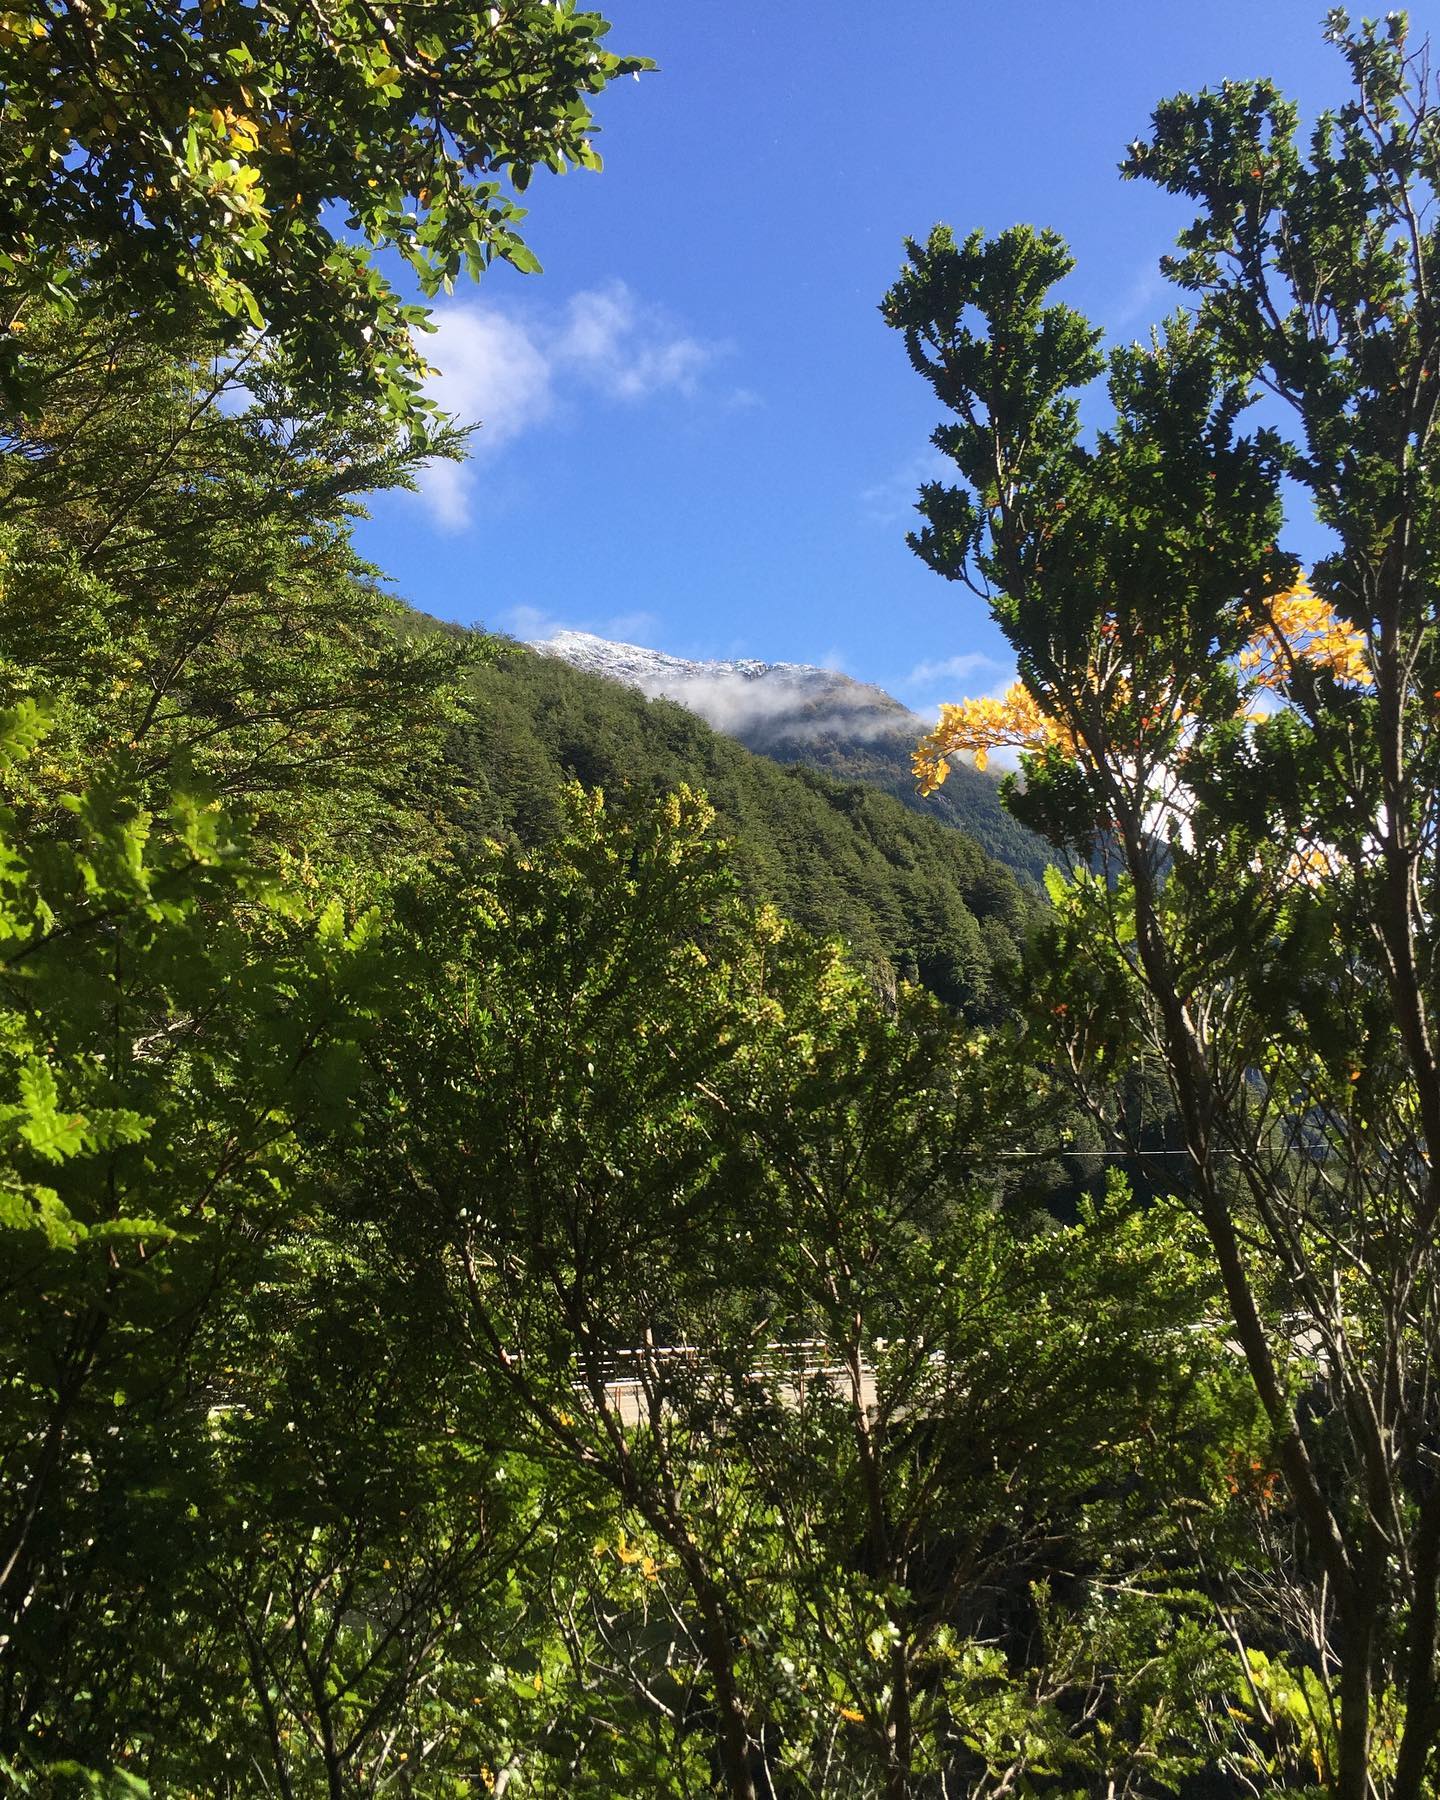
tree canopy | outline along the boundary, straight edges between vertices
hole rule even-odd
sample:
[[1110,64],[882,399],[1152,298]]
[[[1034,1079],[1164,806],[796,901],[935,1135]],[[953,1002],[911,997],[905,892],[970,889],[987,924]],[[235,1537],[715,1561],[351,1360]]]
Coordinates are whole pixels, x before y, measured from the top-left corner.
[[618,76],[650,66],[604,48],[605,20],[566,1],[479,6],[462,0],[426,0],[387,8],[356,0],[279,5],[272,0],[113,1],[35,0],[0,22],[0,318],[0,373],[12,391],[24,391],[26,327],[37,302],[72,310],[123,292],[128,303],[188,325],[209,322],[236,345],[251,328],[282,348],[299,398],[321,404],[358,390],[379,413],[413,415],[426,365],[415,337],[426,312],[401,298],[375,253],[396,250],[430,293],[500,258],[527,272],[540,267],[519,233],[522,194],[536,168],[600,167],[588,100]]
[[[1152,1058],[1168,1081],[1186,1155],[1181,1191],[1204,1228],[1283,1480],[1295,1536],[1280,1555],[1274,1621],[1313,1697],[1315,1778],[1336,1796],[1429,1794],[1440,1722],[1440,1494],[1432,1464],[1439,1090],[1433,1040],[1434,982],[1437,321],[1432,300],[1439,135],[1424,50],[1410,45],[1403,15],[1355,28],[1336,10],[1327,28],[1349,65],[1355,93],[1299,140],[1297,110],[1264,81],[1167,101],[1124,167],[1199,203],[1167,272],[1195,301],[1151,340],[1100,355],[1098,331],[1048,294],[1070,265],[1058,238],[1017,228],[990,242],[935,231],[886,298],[885,314],[954,418],[934,434],[961,480],[924,489],[915,549],[933,568],[982,592],[1016,649],[1021,681],[1003,703],[951,707],[916,760],[923,779],[943,780],[947,754],[1008,743],[1023,753],[1011,805],[1078,857],[1035,971],[1047,1034],[1081,1081]],[[1336,545],[1305,577],[1283,547],[1282,478],[1296,482]],[[1087,441],[1077,397],[1104,372],[1112,421]],[[1287,405],[1293,425],[1241,430],[1247,406],[1264,389]]]
[[[1193,302],[1150,341],[1101,355],[1098,329],[1051,299],[1069,254],[1037,230],[917,243],[885,309],[950,415],[935,437],[958,476],[924,488],[919,554],[988,598],[1017,652],[1020,683],[1002,700],[947,708],[918,771],[1003,744],[1022,758],[1007,803],[1070,860],[1038,899],[978,846],[867,787],[753,759],[681,712],[408,613],[351,541],[364,500],[463,445],[418,407],[420,317],[387,283],[387,248],[438,283],[498,255],[527,267],[514,198],[534,168],[594,163],[589,98],[638,62],[602,50],[603,21],[569,6],[42,0],[1,13],[0,493],[0,1780],[33,1800],[458,1800],[479,1795],[752,1800],[1198,1800],[1213,1794],[1420,1800],[1436,1791],[1440,1505],[1436,1468],[1435,886],[1434,113],[1404,28],[1332,25],[1357,91],[1300,146],[1292,109],[1265,83],[1167,102],[1126,166],[1197,201],[1173,273]],[[1337,549],[1306,574],[1283,546],[1285,479],[1312,493]],[[1298,428],[1244,427],[1261,388],[1293,407]],[[1083,433],[1079,398],[1104,376],[1108,422]]]

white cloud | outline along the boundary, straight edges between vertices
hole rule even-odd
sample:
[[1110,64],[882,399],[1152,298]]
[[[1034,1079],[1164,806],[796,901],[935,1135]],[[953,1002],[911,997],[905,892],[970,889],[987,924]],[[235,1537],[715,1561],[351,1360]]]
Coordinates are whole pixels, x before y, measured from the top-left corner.
[[533,642],[545,639],[566,628],[562,623],[542,609],[526,604],[517,604],[504,611],[495,623],[495,627],[522,642]]
[[431,396],[462,423],[479,425],[470,442],[470,464],[433,463],[420,478],[420,493],[438,523],[447,530],[463,529],[471,517],[475,467],[524,433],[543,424],[561,410],[561,400],[583,390],[625,403],[640,403],[666,392],[694,398],[702,374],[726,348],[678,331],[661,310],[642,302],[624,282],[615,281],[574,295],[559,317],[536,314],[523,316],[481,304],[450,304],[434,310],[435,330],[425,345],[426,360],[440,372],[426,385]]
[[464,305],[437,310],[437,329],[426,349],[427,358],[440,372],[427,384],[430,396],[464,423],[481,422],[486,444],[497,448],[545,418],[554,406],[550,362],[526,325],[495,311]]
[[607,618],[581,620],[563,619],[541,608],[522,603],[512,606],[499,615],[496,628],[524,643],[542,642],[564,631],[585,631],[614,642],[628,642],[654,649],[654,639],[663,622],[654,613],[639,610],[613,615]]
[[986,670],[998,670],[1004,666],[994,658],[982,653],[972,652],[957,655],[937,661],[927,661],[916,665],[904,679],[902,686],[908,690],[927,688],[938,682],[955,683],[967,682],[974,676]]
[[464,530],[470,522],[473,497],[471,475],[466,465],[448,460],[436,459],[428,464],[420,475],[417,485],[421,497],[437,523],[448,532]]
[[1152,259],[1137,269],[1123,293],[1114,301],[1108,311],[1112,332],[1120,333],[1142,321],[1147,330],[1181,302],[1178,292],[1159,270],[1158,259]]
[[463,424],[479,423],[481,428],[470,441],[470,461],[461,463],[438,459],[429,464],[419,479],[420,495],[442,530],[462,531],[471,521],[474,489],[473,462],[477,454],[486,457],[550,415],[555,405],[550,363],[528,327],[492,309],[459,305],[435,310],[436,329],[425,346],[425,358],[439,371],[426,385],[431,398]]
[[662,623],[656,614],[645,610],[636,610],[612,616],[603,623],[603,629],[596,635],[603,635],[614,641],[634,643],[655,649],[653,640]]
[[668,388],[692,396],[700,373],[713,359],[717,349],[689,336],[675,334],[660,311],[642,305],[623,282],[615,281],[599,289],[580,293],[570,300],[565,324],[553,344],[553,360],[613,397],[636,401]]
[[857,740],[889,736],[897,730],[897,718],[889,711],[878,709],[868,689],[846,686],[838,675],[834,687],[821,687],[808,675],[797,680],[779,671],[759,678],[724,669],[713,672],[661,668],[637,671],[636,685],[650,698],[664,698],[678,703],[723,733],[744,737],[774,728],[795,739],[815,739],[834,731]]

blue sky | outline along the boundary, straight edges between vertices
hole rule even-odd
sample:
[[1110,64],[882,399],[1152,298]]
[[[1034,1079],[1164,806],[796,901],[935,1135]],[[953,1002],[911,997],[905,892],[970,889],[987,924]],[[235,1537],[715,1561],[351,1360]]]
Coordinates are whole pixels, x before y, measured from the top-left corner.
[[[536,637],[568,625],[682,654],[822,662],[890,688],[920,710],[1004,683],[1005,648],[977,601],[925,570],[903,542],[938,408],[876,311],[910,236],[938,221],[993,232],[1019,220],[1059,228],[1078,259],[1064,296],[1122,339],[1139,335],[1174,302],[1155,265],[1186,217],[1183,206],[1143,184],[1120,183],[1115,165],[1159,98],[1231,77],[1269,74],[1309,112],[1343,97],[1344,65],[1321,39],[1317,0],[1020,0],[985,6],[958,0],[704,5],[688,0],[612,0],[613,47],[654,56],[660,72],[614,86],[598,103],[605,172],[535,180],[527,233],[546,273],[525,278],[503,268],[440,303],[431,351],[446,404],[483,423],[464,471],[439,470],[419,496],[383,496],[359,540],[404,597],[438,616]],[[1308,535],[1300,520],[1290,539],[1303,553]]]

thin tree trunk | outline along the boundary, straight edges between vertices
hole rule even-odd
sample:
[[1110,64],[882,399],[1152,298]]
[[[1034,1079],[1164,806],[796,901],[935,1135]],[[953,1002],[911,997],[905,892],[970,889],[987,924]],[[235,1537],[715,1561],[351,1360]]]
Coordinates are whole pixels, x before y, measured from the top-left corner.
[[1374,1602],[1361,1601],[1351,1618],[1341,1614],[1343,1636],[1340,1681],[1341,1712],[1336,1800],[1370,1800],[1372,1793],[1370,1773],[1372,1675],[1374,1622]]
[[730,1800],[759,1800],[751,1769],[751,1739],[744,1706],[734,1677],[732,1648],[725,1616],[706,1580],[691,1575],[691,1583],[701,1613],[705,1656],[714,1685],[717,1714],[716,1747]]
[[1343,1627],[1340,1679],[1340,1742],[1335,1800],[1370,1800],[1371,1703],[1378,1587],[1369,1581],[1321,1487],[1295,1414],[1280,1382],[1270,1344],[1245,1267],[1234,1220],[1215,1180],[1212,1135],[1214,1098],[1202,1051],[1171,972],[1168,951],[1158,914],[1153,877],[1137,819],[1118,807],[1126,857],[1134,884],[1137,949],[1147,984],[1159,1009],[1170,1070],[1200,1198],[1202,1220],[1214,1252],[1238,1338],[1259,1397],[1275,1433],[1278,1457],[1313,1553],[1325,1569],[1336,1595]]
[[1391,1794],[1392,1800],[1425,1800],[1430,1790],[1425,1775],[1440,1735],[1440,1695],[1437,1691],[1437,1588],[1440,1584],[1440,1483],[1427,1494],[1412,1551],[1412,1592],[1405,1671],[1402,1682],[1405,1705],[1405,1721]]

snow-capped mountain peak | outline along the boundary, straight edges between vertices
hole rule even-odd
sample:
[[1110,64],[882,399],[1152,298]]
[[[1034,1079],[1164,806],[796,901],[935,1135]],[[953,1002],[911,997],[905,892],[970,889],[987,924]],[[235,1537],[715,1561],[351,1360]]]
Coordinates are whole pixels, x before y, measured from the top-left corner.
[[800,739],[832,734],[865,739],[902,732],[913,739],[926,727],[888,693],[838,672],[813,665],[745,659],[700,661],[677,657],[637,645],[604,639],[588,632],[564,630],[528,647],[586,671],[625,683],[652,698],[668,698],[701,715],[709,724],[756,747],[779,738]]

